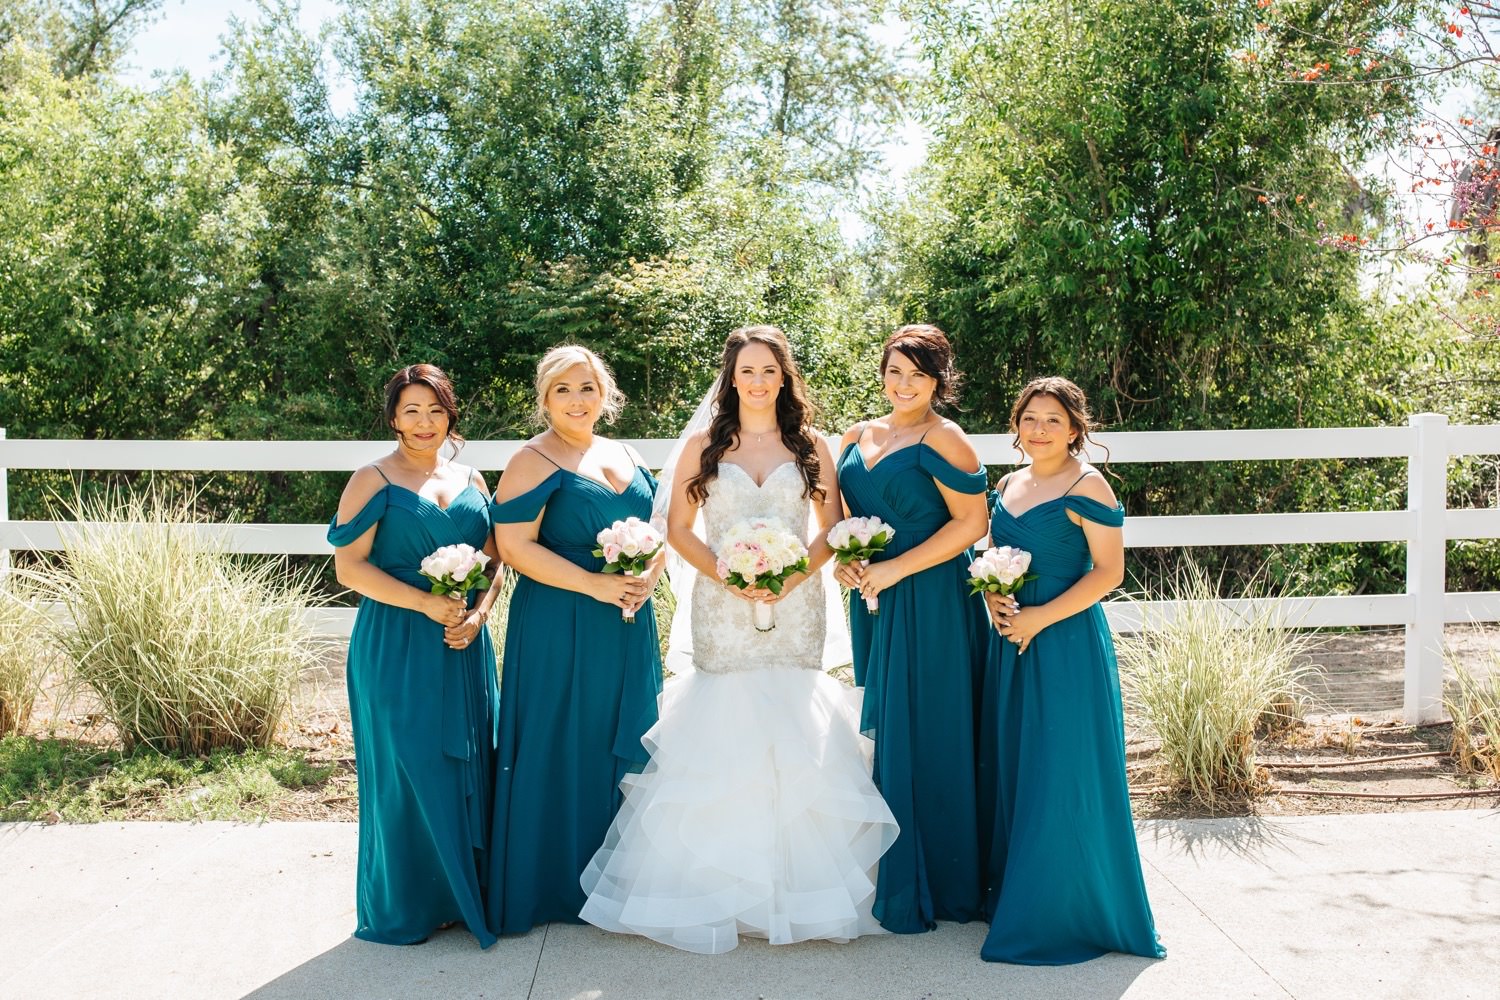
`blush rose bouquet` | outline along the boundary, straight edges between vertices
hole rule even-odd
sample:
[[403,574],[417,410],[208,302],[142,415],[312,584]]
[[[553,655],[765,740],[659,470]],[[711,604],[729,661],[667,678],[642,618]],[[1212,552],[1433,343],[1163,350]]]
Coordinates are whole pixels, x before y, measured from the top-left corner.
[[[867,567],[874,556],[884,550],[894,537],[895,529],[875,516],[863,517],[849,517],[838,522],[828,533],[827,540],[840,564],[847,565],[855,562]],[[878,595],[864,598],[868,612],[873,615],[878,614]]]
[[[780,596],[787,578],[798,572],[807,572],[809,566],[808,551],[802,540],[778,521],[767,519],[752,519],[736,523],[722,536],[717,552],[716,570],[721,580],[737,588],[760,587]],[[757,631],[769,631],[775,627],[774,606],[761,602],[753,602],[753,620]]]
[[482,572],[491,558],[468,544],[444,545],[423,559],[420,565],[420,573],[431,581],[431,593],[448,596],[458,600],[464,600],[469,590],[487,588],[492,581]]
[[[665,545],[662,535],[653,525],[636,517],[632,516],[615,522],[598,532],[596,539],[598,545],[593,554],[606,560],[602,573],[622,573],[627,576],[637,577],[645,573],[650,563]],[[622,607],[621,616],[626,623],[635,623],[635,613]]]
[[981,555],[970,563],[968,581],[971,587],[971,594],[990,593],[1009,596],[1017,592],[1025,583],[1035,579],[1036,575],[1027,573],[1032,559],[1030,552],[1009,546],[999,546],[986,549]]

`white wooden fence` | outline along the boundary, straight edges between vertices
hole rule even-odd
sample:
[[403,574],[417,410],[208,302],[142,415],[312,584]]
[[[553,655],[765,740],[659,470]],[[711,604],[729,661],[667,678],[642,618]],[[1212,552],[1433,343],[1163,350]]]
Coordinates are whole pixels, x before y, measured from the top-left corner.
[[[1126,521],[1125,542],[1130,548],[1397,541],[1407,543],[1406,593],[1393,595],[1329,596],[1217,602],[1230,614],[1243,613],[1250,605],[1275,603],[1287,621],[1309,627],[1402,625],[1406,631],[1404,714],[1409,722],[1430,721],[1441,716],[1443,625],[1450,622],[1500,621],[1500,592],[1446,593],[1446,542],[1451,539],[1500,538],[1500,509],[1447,509],[1445,472],[1451,455],[1500,453],[1500,425],[1450,427],[1442,414],[1418,414],[1405,427],[1107,433],[1097,436],[1115,464],[1396,457],[1407,458],[1407,508],[1402,510],[1138,517]],[[9,520],[5,469],[253,471],[349,471],[389,451],[390,442],[136,441],[10,440],[0,428],[0,561],[9,549],[53,550],[60,549],[67,522]],[[237,552],[269,554],[329,554],[324,524],[233,524],[202,526]],[[478,441],[467,444],[461,460],[485,471],[502,470],[521,441]],[[1115,629],[1138,627],[1142,609],[1172,615],[1174,602],[1140,604],[1118,601],[1105,605]],[[1008,435],[975,435],[974,442],[987,466],[1019,462]],[[670,440],[632,440],[649,465],[664,462]],[[347,633],[353,612],[345,609],[320,615],[327,628]]]

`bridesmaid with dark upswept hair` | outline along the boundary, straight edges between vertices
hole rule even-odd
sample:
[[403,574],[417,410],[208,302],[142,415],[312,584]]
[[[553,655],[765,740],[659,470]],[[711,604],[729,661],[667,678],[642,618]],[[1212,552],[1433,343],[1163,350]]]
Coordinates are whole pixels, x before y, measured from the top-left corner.
[[359,807],[356,938],[388,944],[417,944],[445,924],[462,920],[484,948],[496,941],[484,921],[481,882],[489,839],[497,694],[493,652],[485,622],[498,590],[494,587],[460,601],[432,593],[420,562],[442,545],[465,543],[494,556],[487,487],[477,470],[444,457],[444,445],[462,445],[452,384],[438,367],[419,363],[399,370],[385,388],[385,420],[398,439],[396,450],[353,473],[328,530],[338,581],[362,596],[348,650],[347,683],[355,744]]
[[[862,730],[875,741],[874,778],[901,827],[900,837],[881,861],[874,913],[888,931],[910,934],[934,928],[937,920],[966,921],[982,916],[981,849],[976,799],[976,710],[988,625],[983,601],[970,594],[966,581],[972,546],[986,532],[986,474],[964,432],[937,409],[955,403],[959,377],[947,337],[933,325],[906,325],[884,343],[880,376],[890,412],[852,426],[843,437],[838,476],[844,504],[852,516],[878,516],[896,530],[890,545],[866,567],[842,565],[835,574],[850,591],[849,607],[856,682],[864,688]],[[878,614],[868,613],[865,597],[878,597]]]

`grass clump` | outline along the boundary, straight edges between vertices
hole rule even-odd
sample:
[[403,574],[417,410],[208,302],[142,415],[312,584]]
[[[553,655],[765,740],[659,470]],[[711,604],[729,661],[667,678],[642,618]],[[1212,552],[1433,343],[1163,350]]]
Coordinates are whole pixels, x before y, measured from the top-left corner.
[[497,671],[502,657],[507,634],[510,603],[518,578],[517,573],[507,565],[502,567],[491,586],[500,588],[499,593],[491,608],[487,623],[497,662]]
[[316,664],[324,644],[304,622],[303,608],[322,603],[308,577],[290,574],[282,560],[253,560],[232,555],[194,517],[190,499],[172,503],[155,494],[79,501],[70,518],[77,522],[66,537],[62,565],[53,584],[71,620],[52,629],[55,640],[71,662],[74,679],[94,692],[128,752],[142,745],[162,753],[199,756],[224,748],[264,748],[270,744],[289,707],[300,672]]
[[0,739],[0,821],[32,821],[44,818],[69,822],[91,822],[145,818],[165,820],[238,820],[263,818],[273,804],[297,790],[321,784],[332,774],[334,766],[309,763],[303,753],[282,748],[242,750],[222,749],[199,759],[167,756],[142,745],[130,753],[77,741],[10,736]]
[[1448,657],[1454,678],[1445,691],[1444,705],[1453,722],[1451,751],[1460,770],[1469,774],[1488,775],[1492,781],[1500,782],[1500,656],[1492,652],[1489,675],[1482,677],[1471,671],[1450,652]]
[[36,587],[25,580],[19,572],[10,572],[0,578],[0,736],[24,732],[43,683],[58,654],[51,640],[48,618],[41,605]]
[[1118,646],[1125,705],[1161,743],[1157,754],[1163,779],[1205,805],[1254,794],[1262,783],[1255,759],[1257,735],[1298,723],[1308,700],[1304,680],[1313,669],[1301,661],[1313,642],[1306,634],[1291,630],[1275,610],[1251,610],[1238,614],[1215,605],[1219,589],[1200,567],[1188,563],[1175,577],[1176,614],[1167,615],[1141,607],[1142,631],[1119,638]]

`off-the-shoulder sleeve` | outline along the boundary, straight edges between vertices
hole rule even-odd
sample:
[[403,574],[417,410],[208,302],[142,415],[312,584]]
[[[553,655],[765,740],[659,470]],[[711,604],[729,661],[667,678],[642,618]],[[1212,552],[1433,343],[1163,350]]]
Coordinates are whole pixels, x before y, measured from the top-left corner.
[[1084,518],[1109,527],[1121,527],[1125,519],[1125,512],[1123,505],[1109,506],[1086,496],[1068,495],[1063,498],[1065,507],[1077,513]]
[[497,524],[522,523],[533,521],[540,514],[550,497],[560,486],[562,474],[561,470],[555,472],[530,490],[503,502],[492,502],[490,506],[490,517],[492,522]]
[[941,484],[957,492],[968,494],[981,494],[986,492],[987,484],[987,477],[983,466],[975,472],[966,472],[957,468],[929,446],[924,446],[917,456],[919,466]]
[[345,524],[338,524],[336,513],[330,521],[326,537],[329,543],[335,547],[341,547],[351,544],[378,522],[386,510],[387,504],[387,490],[383,487],[368,500],[363,508]]

